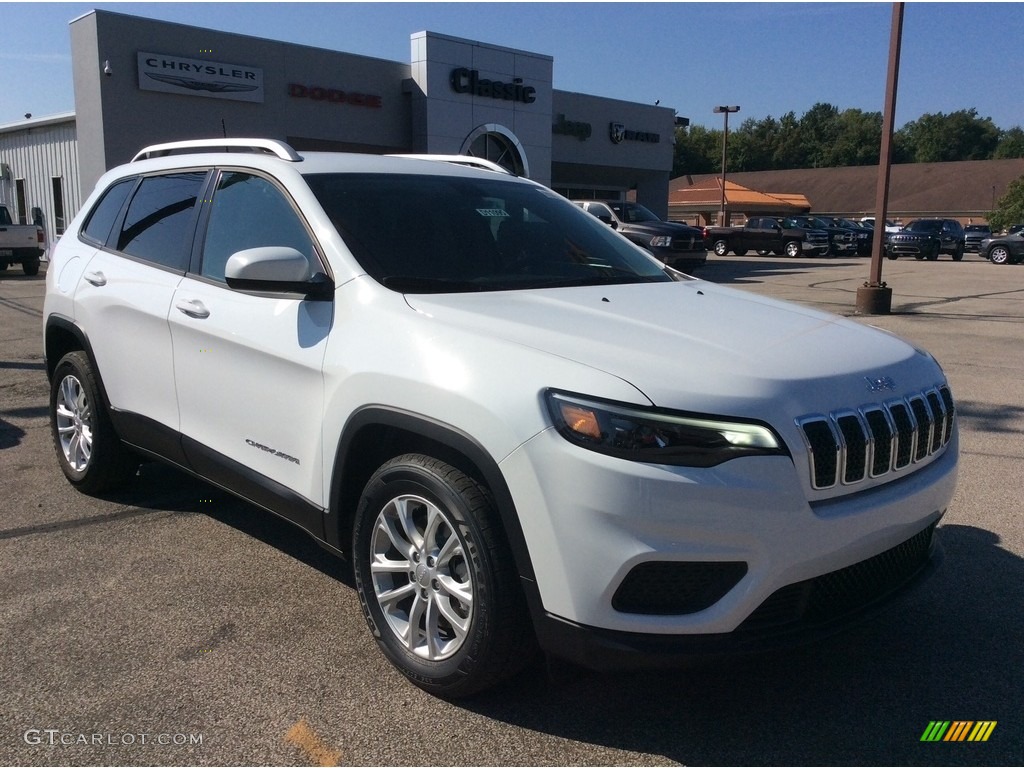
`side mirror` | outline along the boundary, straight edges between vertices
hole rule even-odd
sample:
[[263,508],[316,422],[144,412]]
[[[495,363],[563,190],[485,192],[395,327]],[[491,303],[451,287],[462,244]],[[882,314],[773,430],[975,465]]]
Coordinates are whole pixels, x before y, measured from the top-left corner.
[[230,256],[225,267],[225,279],[228,286],[234,289],[276,293],[298,293],[312,299],[328,299],[333,293],[333,282],[321,272],[314,273],[307,257],[294,248],[282,246],[269,246],[238,251]]

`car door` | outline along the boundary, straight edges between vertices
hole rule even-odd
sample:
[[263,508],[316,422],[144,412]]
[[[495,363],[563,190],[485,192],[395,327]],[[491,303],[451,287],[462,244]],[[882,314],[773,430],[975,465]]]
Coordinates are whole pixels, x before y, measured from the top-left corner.
[[323,271],[313,236],[287,194],[273,180],[247,171],[223,170],[218,175],[191,270],[178,286],[172,301],[170,325],[174,349],[174,372],[186,454],[203,475],[309,527],[319,525],[315,507],[323,507],[321,419],[323,407],[322,364],[333,313],[333,301],[311,301],[291,294],[259,294],[231,289],[224,280],[225,264],[232,253],[255,247],[288,246],[303,252],[318,271]]
[[[197,207],[208,174],[204,171],[188,171],[147,176],[114,186],[107,195],[112,201],[104,214],[116,217],[104,247],[97,247],[89,258],[76,291],[76,323],[89,331],[88,341],[122,438],[145,448],[164,443],[179,428],[168,314],[173,296],[187,266]],[[131,195],[123,217],[119,209],[126,193]],[[103,211],[106,198],[97,208],[93,218]]]
[[757,251],[770,250],[775,247],[772,242],[774,233],[774,220],[769,218],[754,218],[748,222],[746,229],[747,241],[745,245],[752,249]]

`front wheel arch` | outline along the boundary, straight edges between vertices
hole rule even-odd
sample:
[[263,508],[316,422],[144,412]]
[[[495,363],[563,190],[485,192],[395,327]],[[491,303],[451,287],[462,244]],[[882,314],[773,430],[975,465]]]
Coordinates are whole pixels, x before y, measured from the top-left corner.
[[496,461],[473,437],[453,426],[414,412],[383,406],[368,406],[353,413],[346,424],[337,445],[330,489],[330,513],[335,519],[326,526],[325,535],[330,545],[347,554],[351,552],[350,535],[359,498],[369,478],[378,467],[390,459],[405,453],[420,453],[445,461],[486,486],[493,497],[504,533],[514,556],[517,569],[532,611],[536,616],[543,613],[533,567],[525,537],[511,493]]

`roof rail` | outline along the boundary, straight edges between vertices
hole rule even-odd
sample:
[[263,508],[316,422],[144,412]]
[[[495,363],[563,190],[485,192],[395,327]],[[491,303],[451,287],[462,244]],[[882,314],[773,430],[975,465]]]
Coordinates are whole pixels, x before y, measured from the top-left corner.
[[281,159],[296,162],[303,160],[291,146],[279,140],[262,138],[213,138],[207,139],[180,141],[148,146],[137,153],[130,162],[134,162],[152,157],[167,155],[177,150],[187,150],[192,152],[207,151],[212,151],[219,148],[243,148],[255,151],[260,151],[272,154]]
[[393,157],[437,161],[477,168],[514,176],[512,171],[492,161],[477,157],[466,155],[422,154],[392,154]]

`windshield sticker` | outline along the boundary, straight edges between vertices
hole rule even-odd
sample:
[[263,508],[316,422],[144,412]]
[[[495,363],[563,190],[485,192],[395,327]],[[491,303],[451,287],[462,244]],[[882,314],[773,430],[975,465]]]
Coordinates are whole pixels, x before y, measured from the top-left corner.
[[493,218],[509,218],[510,216],[505,210],[498,208],[492,208],[490,209],[476,209],[477,213],[484,217]]

